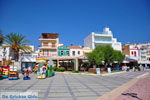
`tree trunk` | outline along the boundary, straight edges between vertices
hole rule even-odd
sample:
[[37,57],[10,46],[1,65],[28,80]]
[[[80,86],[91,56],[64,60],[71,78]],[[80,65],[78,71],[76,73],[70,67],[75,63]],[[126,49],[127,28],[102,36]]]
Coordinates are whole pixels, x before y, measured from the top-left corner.
[[15,50],[14,51],[14,57],[15,61],[18,61],[19,59],[19,51]]
[[108,62],[106,61],[104,61],[104,67],[107,68],[107,66]]

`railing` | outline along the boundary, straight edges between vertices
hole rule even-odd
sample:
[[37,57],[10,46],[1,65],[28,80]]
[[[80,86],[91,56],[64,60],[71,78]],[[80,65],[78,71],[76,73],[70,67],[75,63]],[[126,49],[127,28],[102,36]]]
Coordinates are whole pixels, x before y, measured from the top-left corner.
[[95,33],[97,34],[94,34],[94,36],[108,36],[112,37],[114,35],[110,34],[99,33]]
[[57,54],[53,54],[47,55],[39,54],[38,58],[39,57],[51,57],[54,56],[52,57],[57,56]]
[[104,42],[102,41],[106,42],[109,41],[107,42],[112,42],[112,39],[110,38],[95,38],[95,41],[100,41]]
[[44,46],[49,47],[56,47],[56,45],[41,45],[41,47],[46,47]]
[[58,38],[39,38],[39,40],[56,40]]

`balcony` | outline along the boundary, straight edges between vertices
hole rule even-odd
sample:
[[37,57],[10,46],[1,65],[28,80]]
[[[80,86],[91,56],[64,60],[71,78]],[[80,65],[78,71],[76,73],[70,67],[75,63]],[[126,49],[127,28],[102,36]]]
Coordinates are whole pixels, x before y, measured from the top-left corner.
[[94,39],[94,42],[97,43],[108,44],[112,44],[112,38],[110,37],[97,37],[97,35]]
[[56,39],[48,38],[41,38],[40,36],[39,41],[43,41],[47,40],[45,41],[50,40],[57,40],[57,37]]
[[57,53],[50,53],[49,55],[47,54],[40,53],[38,57],[54,57],[58,56]]
[[112,44],[112,41],[94,41],[94,43],[101,44]]
[[58,48],[56,44],[54,45],[41,45],[40,44],[39,49],[57,49]]
[[57,47],[53,47],[45,46],[41,46],[43,47],[39,47],[39,49],[57,49]]
[[95,36],[98,37],[96,36],[101,37],[113,37],[113,35],[111,34],[107,34],[97,33],[93,35]]

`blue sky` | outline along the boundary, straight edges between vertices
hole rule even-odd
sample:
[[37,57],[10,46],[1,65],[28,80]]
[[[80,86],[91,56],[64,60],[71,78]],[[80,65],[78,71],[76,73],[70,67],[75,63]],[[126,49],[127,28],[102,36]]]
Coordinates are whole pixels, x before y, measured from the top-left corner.
[[8,34],[12,32],[18,32],[23,34],[33,43],[29,43],[37,47],[39,44],[38,38],[40,37],[42,32],[52,33],[54,32],[59,33],[60,40],[62,44],[68,45],[72,44],[77,45],[83,45],[83,39],[92,31],[96,32],[98,31],[102,31],[103,27],[108,26],[110,27],[114,35],[120,42],[125,43],[129,42],[134,43],[150,42],[150,0],[0,0],[0,28],[3,32],[3,34]]

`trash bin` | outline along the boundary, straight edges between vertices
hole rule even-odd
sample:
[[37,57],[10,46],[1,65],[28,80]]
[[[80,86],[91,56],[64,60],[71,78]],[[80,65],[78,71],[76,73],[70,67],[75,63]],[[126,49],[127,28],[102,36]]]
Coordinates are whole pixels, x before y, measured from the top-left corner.
[[111,68],[107,68],[107,72],[110,73],[111,73]]

